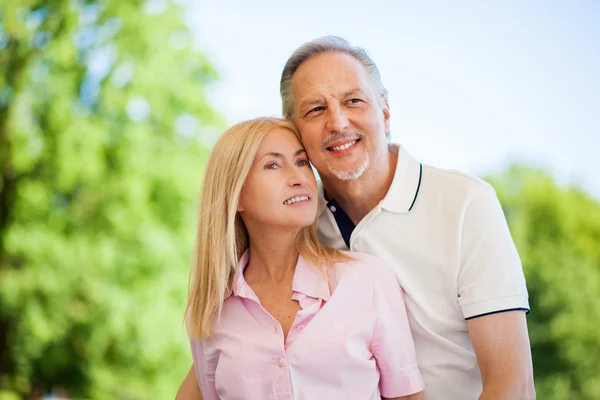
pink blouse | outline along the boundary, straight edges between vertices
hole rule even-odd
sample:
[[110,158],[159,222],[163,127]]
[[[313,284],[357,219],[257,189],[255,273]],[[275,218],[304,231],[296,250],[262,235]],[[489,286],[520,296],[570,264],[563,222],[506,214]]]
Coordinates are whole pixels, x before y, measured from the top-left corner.
[[404,396],[423,390],[424,386],[417,364],[402,291],[392,270],[383,260],[364,253],[345,252],[356,260],[331,266],[325,276],[299,256],[292,285],[294,299],[298,301],[301,309],[297,314],[285,342],[281,326],[261,305],[259,299],[244,279],[243,271],[249,260],[248,250],[241,258],[233,280],[232,293],[225,301],[221,319],[214,326],[215,336],[204,343],[191,338],[191,346],[195,371],[204,399],[308,400],[323,399],[365,400]]

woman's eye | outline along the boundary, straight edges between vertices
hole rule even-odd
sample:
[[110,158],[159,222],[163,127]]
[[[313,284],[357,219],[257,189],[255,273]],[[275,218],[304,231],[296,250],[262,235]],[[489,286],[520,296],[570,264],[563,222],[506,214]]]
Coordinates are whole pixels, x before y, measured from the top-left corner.
[[280,167],[275,163],[274,162],[266,164],[264,168],[267,169],[277,169]]
[[297,163],[298,166],[308,166],[309,164],[308,160],[302,159],[303,160],[299,160]]

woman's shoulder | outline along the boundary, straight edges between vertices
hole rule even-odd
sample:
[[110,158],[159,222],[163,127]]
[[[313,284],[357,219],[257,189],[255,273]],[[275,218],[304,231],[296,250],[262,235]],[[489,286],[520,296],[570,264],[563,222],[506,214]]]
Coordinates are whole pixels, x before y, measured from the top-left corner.
[[396,279],[393,269],[388,262],[376,256],[367,253],[348,251],[340,251],[345,255],[351,259],[349,260],[336,263],[332,266],[337,272],[343,276],[348,274],[362,276],[360,277],[375,279]]

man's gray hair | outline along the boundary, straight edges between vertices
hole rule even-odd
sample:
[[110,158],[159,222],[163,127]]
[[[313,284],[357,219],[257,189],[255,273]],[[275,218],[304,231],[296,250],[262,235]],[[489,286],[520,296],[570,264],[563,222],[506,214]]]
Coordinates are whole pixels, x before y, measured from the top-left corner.
[[306,43],[297,49],[289,58],[283,70],[280,85],[280,92],[282,100],[282,111],[283,117],[289,120],[294,120],[294,109],[291,88],[292,77],[300,66],[306,61],[312,57],[323,53],[332,52],[337,52],[349,54],[363,64],[368,71],[377,92],[381,96],[382,100],[387,100],[388,93],[383,84],[381,78],[378,68],[374,62],[363,48],[351,45],[348,41],[340,37],[334,36],[325,36]]

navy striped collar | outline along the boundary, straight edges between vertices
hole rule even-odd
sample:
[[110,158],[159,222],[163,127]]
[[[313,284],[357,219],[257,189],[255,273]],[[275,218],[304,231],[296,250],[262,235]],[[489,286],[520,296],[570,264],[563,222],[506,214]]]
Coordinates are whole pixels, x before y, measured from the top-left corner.
[[[388,192],[381,203],[381,207],[393,213],[407,213],[416,207],[418,203],[418,195],[422,185],[423,175],[423,167],[421,163],[415,159],[406,151],[404,147],[397,144],[390,144],[390,150],[396,154],[398,158],[397,164],[393,180]],[[324,190],[321,181],[319,184],[319,216],[328,206],[328,202],[324,196]]]
[[393,151],[395,150],[398,157],[397,165],[391,186],[381,204],[382,208],[394,213],[406,213],[412,210],[416,206],[419,192],[421,188],[423,175],[423,168],[422,164],[410,155],[403,146],[395,145],[391,145]]

